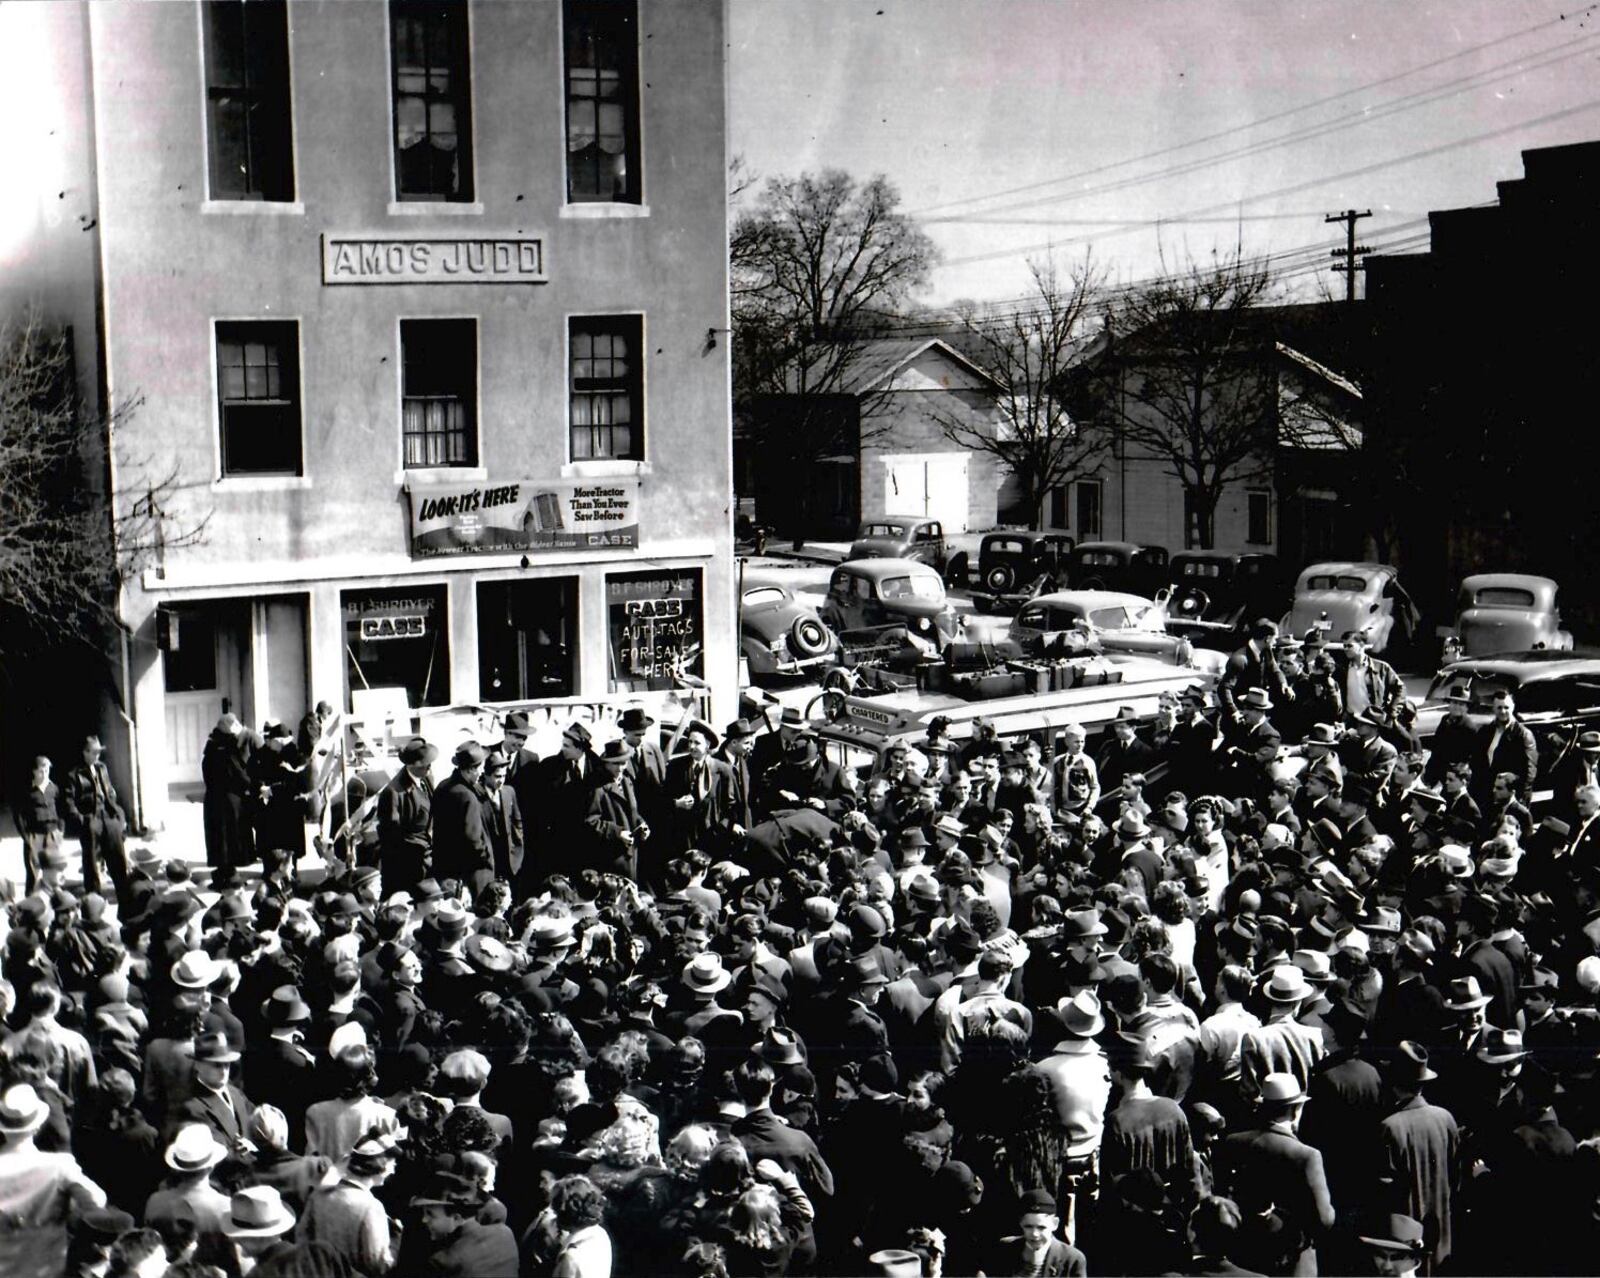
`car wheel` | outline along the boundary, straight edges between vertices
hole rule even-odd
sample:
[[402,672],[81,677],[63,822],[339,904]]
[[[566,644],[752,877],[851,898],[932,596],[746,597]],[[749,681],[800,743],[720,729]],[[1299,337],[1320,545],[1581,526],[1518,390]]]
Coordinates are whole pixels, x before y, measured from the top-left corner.
[[799,657],[808,658],[820,656],[827,652],[830,639],[828,628],[817,615],[808,613],[796,618],[789,631],[789,645]]
[[1009,590],[1015,585],[1016,575],[1013,566],[1008,564],[997,564],[989,569],[984,578],[985,583],[990,590],[998,594]]

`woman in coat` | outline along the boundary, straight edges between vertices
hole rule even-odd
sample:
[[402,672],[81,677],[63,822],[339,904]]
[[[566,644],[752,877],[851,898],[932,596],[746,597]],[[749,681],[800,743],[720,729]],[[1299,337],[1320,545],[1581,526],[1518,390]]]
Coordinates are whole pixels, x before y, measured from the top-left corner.
[[239,719],[229,712],[220,718],[204,746],[201,767],[205,788],[203,811],[207,863],[214,868],[247,864],[254,860],[254,842],[247,814],[252,785],[247,733]]

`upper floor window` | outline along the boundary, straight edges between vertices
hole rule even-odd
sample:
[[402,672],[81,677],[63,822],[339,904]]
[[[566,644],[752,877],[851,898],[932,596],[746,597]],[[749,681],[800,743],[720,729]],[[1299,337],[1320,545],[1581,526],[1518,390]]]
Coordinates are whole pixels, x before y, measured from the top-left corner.
[[1247,543],[1261,545],[1271,544],[1272,539],[1271,523],[1272,503],[1272,492],[1266,489],[1250,489],[1246,491],[1247,507]]
[[642,318],[638,316],[574,317],[569,322],[571,456],[573,460],[607,459],[643,460]]
[[476,409],[477,352],[476,321],[466,320],[402,320],[402,435],[405,468],[474,467],[478,464]]
[[474,191],[471,146],[471,94],[467,4],[461,0],[389,0],[393,70],[393,103],[396,191],[398,200],[473,201]]
[[222,476],[298,476],[302,475],[301,414],[298,360],[298,325],[293,321],[217,322],[216,328],[221,466]]
[[564,0],[568,202],[640,203],[637,0]]
[[293,201],[294,193],[286,4],[282,0],[210,0],[203,6],[210,196],[219,200]]

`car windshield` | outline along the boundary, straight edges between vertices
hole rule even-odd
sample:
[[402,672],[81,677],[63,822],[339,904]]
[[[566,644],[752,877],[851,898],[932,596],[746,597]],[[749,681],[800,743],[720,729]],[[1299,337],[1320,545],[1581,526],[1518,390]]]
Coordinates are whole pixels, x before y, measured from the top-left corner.
[[1307,579],[1304,588],[1309,591],[1339,591],[1355,593],[1365,593],[1368,584],[1365,578],[1353,575],[1328,575],[1315,575]]
[[943,598],[943,584],[937,575],[933,574],[885,578],[880,584],[880,598],[886,601],[909,598],[936,600]]
[[1001,540],[989,542],[988,549],[991,553],[1000,554],[1021,554],[1024,549],[1023,543],[1017,540]]
[[1438,675],[1429,689],[1428,700],[1445,700],[1454,689],[1465,688],[1471,701],[1470,710],[1475,713],[1491,714],[1494,695],[1503,689],[1519,697],[1519,682],[1513,677],[1499,673],[1445,671]]
[[1024,628],[1038,630],[1058,630],[1071,628],[1082,615],[1081,611],[1072,608],[1059,606],[1050,608],[1033,608],[1024,610],[1018,617],[1017,625]]
[[1528,589],[1508,587],[1490,587],[1477,590],[1474,603],[1480,607],[1533,608],[1536,602],[1534,593]]
[[781,603],[785,598],[785,592],[781,587],[773,586],[765,586],[750,589],[746,591],[743,597],[743,602],[746,607],[767,604]]
[[1121,606],[1111,606],[1092,610],[1089,614],[1089,620],[1099,630],[1120,630],[1126,628],[1128,624],[1127,610]]
[[902,537],[906,531],[905,526],[887,523],[875,523],[867,525],[863,532],[863,536],[870,537]]

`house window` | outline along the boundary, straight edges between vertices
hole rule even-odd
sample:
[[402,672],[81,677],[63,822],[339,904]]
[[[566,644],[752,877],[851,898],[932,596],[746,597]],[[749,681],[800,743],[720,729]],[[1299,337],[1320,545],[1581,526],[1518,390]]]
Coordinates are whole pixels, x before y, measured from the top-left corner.
[[565,0],[563,11],[565,44],[568,201],[640,203],[637,0]]
[[401,320],[403,465],[408,468],[449,467],[475,467],[478,463],[476,410],[477,349],[475,320]]
[[1270,490],[1262,489],[1251,489],[1246,491],[1247,513],[1247,542],[1256,545],[1266,545],[1272,542],[1271,516],[1272,508],[1272,495]]
[[642,376],[642,316],[572,318],[569,325],[571,454],[573,460],[602,459],[644,459]]
[[1102,535],[1103,507],[1103,481],[1099,480],[1078,481],[1075,486],[1076,521],[1075,530],[1078,541],[1099,539]]
[[301,425],[297,323],[290,321],[217,322],[216,324],[221,465],[222,476],[298,476],[302,474]]
[[210,0],[203,6],[210,193],[217,200],[293,201],[294,193],[286,4],[281,0]]
[[398,200],[472,201],[474,195],[471,148],[470,81],[466,3],[413,0],[391,0],[389,9],[393,58],[393,96],[396,188]]

